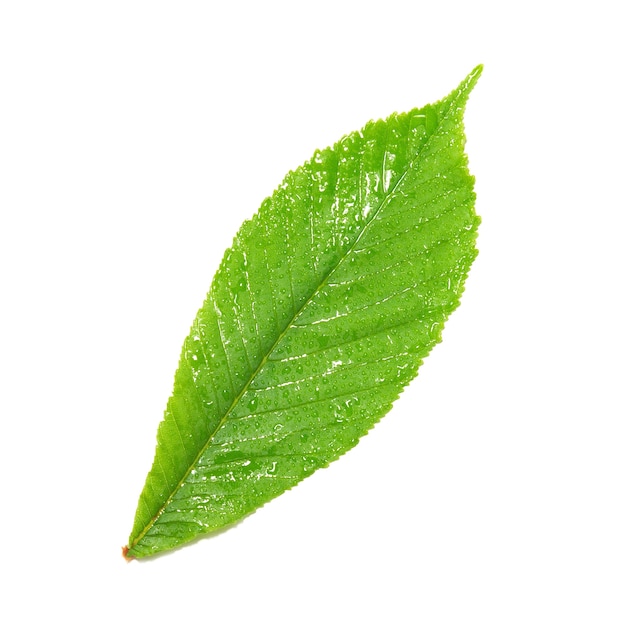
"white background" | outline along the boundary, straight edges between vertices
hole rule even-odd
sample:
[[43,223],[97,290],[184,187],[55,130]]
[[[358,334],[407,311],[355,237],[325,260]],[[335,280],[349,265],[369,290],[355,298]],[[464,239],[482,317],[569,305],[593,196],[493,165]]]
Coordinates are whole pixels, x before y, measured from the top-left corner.
[[[0,277],[1,492],[0,621],[7,624],[230,624],[623,625],[626,621],[626,455],[624,275],[625,190],[624,36],[617,2],[316,2],[306,3],[112,2],[15,2],[0,7]],[[482,218],[479,251],[461,306],[448,323],[443,340],[391,413],[351,452],[227,532],[152,561],[125,563],[119,552],[129,533],[182,342],[224,251],[238,228],[289,170],[366,121],[442,98],[478,63],[486,65],[466,111],[467,146]]]

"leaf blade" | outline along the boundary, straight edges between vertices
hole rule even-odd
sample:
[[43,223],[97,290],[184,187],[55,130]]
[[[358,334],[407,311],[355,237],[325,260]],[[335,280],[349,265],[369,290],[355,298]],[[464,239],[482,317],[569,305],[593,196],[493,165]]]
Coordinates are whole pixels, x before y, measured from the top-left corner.
[[462,117],[466,100],[481,71],[480,65],[446,98],[435,104],[371,123],[344,138],[286,176],[285,180],[251,220],[245,222],[228,249],[184,345],[172,395],[158,431],[155,459],[144,488],[129,541],[128,556],[145,556],[183,544],[197,535],[231,524],[346,452],[386,413],[441,335],[443,324],[458,302],[469,267],[476,254],[474,243],[479,220],[474,213],[473,179],[467,170]]

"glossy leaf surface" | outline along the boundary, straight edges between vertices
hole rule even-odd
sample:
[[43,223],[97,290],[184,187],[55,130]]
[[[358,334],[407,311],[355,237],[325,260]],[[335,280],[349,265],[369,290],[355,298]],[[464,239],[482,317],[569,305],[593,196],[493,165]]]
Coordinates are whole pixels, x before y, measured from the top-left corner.
[[237,521],[349,450],[390,408],[432,347],[440,340],[444,322],[459,303],[464,281],[476,253],[475,242],[479,220],[474,211],[473,179],[468,172],[462,118],[468,96],[480,73],[479,66],[445,100],[368,124],[362,130],[343,137],[335,146],[315,153],[310,161],[290,173],[252,219],[244,223],[228,249],[183,347],[173,392],[158,430],[156,457],[140,498],[127,556],[142,557],[166,550]]

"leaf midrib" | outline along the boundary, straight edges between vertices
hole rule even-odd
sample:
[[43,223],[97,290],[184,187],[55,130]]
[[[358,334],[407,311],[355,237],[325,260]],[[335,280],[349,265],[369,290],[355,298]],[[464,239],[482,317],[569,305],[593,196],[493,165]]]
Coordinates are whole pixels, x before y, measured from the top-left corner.
[[[380,212],[399,190],[410,170],[435,136],[456,102],[462,96],[466,94],[468,86],[475,77],[475,70],[463,85],[459,87],[457,92],[439,119],[437,126],[426,140],[419,152],[407,165],[403,174],[385,196],[376,209],[372,213],[372,217],[364,226],[354,241],[337,262],[326,274],[308,298],[294,314],[289,322],[266,353],[255,370],[248,379],[227,410],[193,461],[157,513],[139,534],[129,547],[130,551],[137,546],[154,525],[170,504],[176,494],[188,478],[190,474],[211,444],[215,436],[224,425],[253,382],[266,365],[271,355],[287,334],[297,320],[314,299],[327,284],[330,278],[352,252],[372,223],[373,224]],[[361,190],[361,181],[359,181],[359,190]]]

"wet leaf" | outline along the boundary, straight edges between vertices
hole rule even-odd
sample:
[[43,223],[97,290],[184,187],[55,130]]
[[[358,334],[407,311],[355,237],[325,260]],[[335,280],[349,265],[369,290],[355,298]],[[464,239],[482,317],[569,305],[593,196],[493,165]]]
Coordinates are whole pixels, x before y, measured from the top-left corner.
[[479,220],[474,211],[473,179],[468,172],[464,147],[463,114],[467,98],[481,72],[480,65],[447,97],[437,103],[367,124],[362,130],[346,136],[289,174],[251,220],[244,222],[223,259],[184,345],[172,393],[159,429],[155,460],[140,498],[126,556],[143,557],[166,550],[237,521],[352,448],[390,408],[432,347],[440,340],[444,322],[459,303],[466,275],[476,254],[475,241]]

